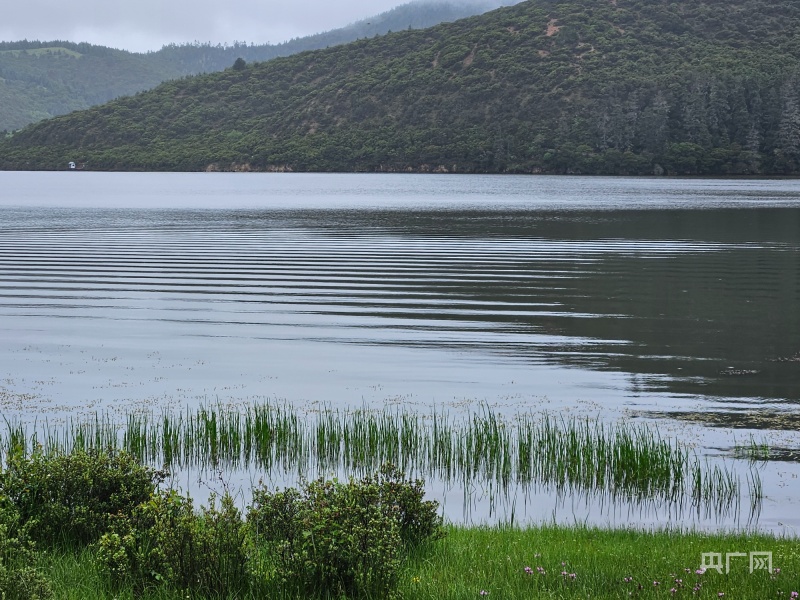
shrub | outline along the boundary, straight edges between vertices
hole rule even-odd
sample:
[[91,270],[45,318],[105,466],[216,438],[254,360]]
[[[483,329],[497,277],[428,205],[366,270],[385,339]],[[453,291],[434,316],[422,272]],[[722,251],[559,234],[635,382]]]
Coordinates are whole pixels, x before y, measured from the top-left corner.
[[209,507],[195,513],[191,500],[171,490],[153,496],[134,511],[132,515],[116,519],[110,531],[101,537],[97,545],[97,559],[101,570],[107,574],[114,586],[130,585],[137,591],[162,584],[179,590],[190,590],[200,595],[211,596],[227,596],[244,590],[247,586],[244,523],[230,495],[223,496],[217,510],[215,497],[211,498]]
[[124,453],[109,454],[101,452],[74,451],[68,454],[47,455],[37,452],[30,456],[15,454],[9,455],[7,468],[0,473],[0,492],[17,511],[21,525],[25,526],[33,539],[41,543],[51,544],[62,543],[83,545],[95,541],[106,531],[112,515],[131,513],[135,507],[149,498],[164,479],[165,473],[139,464],[131,455]]
[[377,485],[379,489],[379,501],[382,509],[393,517],[398,523],[401,538],[406,547],[414,547],[427,540],[434,540],[443,537],[442,516],[438,513],[439,505],[437,501],[424,501],[424,482],[420,480],[406,480],[403,473],[392,465],[385,465],[374,477],[362,479],[362,485]]
[[34,566],[36,558],[33,544],[26,536],[25,528],[19,526],[19,516],[13,509],[7,507],[0,507],[0,597],[4,600],[48,600],[54,596],[49,581]]
[[442,535],[441,518],[437,515],[438,503],[422,501],[422,482],[403,481],[402,474],[392,467],[386,467],[378,475],[345,484],[320,479],[306,484],[298,491],[293,489],[271,492],[264,488],[255,490],[247,521],[258,549],[265,549],[266,563],[255,566],[259,578],[276,582],[278,586],[307,595],[345,595],[351,597],[386,597],[392,595],[396,586],[400,559],[405,548]]

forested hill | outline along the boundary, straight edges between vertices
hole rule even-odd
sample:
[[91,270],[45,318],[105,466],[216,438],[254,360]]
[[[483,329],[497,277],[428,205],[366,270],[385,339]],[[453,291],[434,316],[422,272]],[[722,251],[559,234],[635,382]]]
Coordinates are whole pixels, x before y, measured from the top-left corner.
[[63,169],[71,159],[92,169],[524,172],[641,174],[797,174],[800,169],[800,4],[791,0],[530,0],[514,6],[426,30],[401,32],[341,46],[163,84],[155,90],[31,126],[0,145],[0,166],[7,169]]
[[134,53],[86,43],[29,41],[0,42],[0,131],[12,131],[34,122],[105,102],[121,96],[152,88],[164,81],[194,74],[220,71],[232,65],[238,57],[248,61],[263,61],[304,51],[332,46],[408,28],[422,28],[480,13],[502,5],[512,4],[520,0],[417,0],[341,28],[276,44],[251,44],[213,45],[209,43],[171,44],[156,52]]

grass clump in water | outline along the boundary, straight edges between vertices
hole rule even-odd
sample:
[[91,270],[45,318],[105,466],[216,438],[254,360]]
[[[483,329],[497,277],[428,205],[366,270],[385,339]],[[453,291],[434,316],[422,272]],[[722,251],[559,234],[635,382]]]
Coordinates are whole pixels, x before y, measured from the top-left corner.
[[[360,475],[375,471],[384,463],[397,464],[403,471],[468,487],[475,483],[488,483],[507,493],[516,488],[545,487],[563,494],[604,495],[629,502],[662,502],[726,512],[742,498],[739,479],[725,467],[703,465],[694,453],[676,441],[662,438],[654,426],[604,423],[597,420],[526,414],[504,419],[487,408],[461,419],[440,412],[421,414],[400,411],[338,410],[330,408],[302,416],[288,406],[258,403],[240,410],[223,407],[162,413],[157,417],[143,413],[130,414],[120,427],[106,415],[71,424],[66,431],[46,431],[45,449],[66,452],[74,448],[122,449],[146,463],[189,468],[238,468],[295,474],[299,479],[317,473],[344,472]],[[9,425],[0,452],[24,451],[29,442],[38,443],[38,432],[27,433],[22,427]],[[751,502],[760,503],[759,487],[749,480]]]
[[734,445],[733,453],[736,458],[744,459],[753,462],[765,462],[770,460],[771,456],[771,447],[766,441],[756,442],[755,438],[751,435],[747,443]]

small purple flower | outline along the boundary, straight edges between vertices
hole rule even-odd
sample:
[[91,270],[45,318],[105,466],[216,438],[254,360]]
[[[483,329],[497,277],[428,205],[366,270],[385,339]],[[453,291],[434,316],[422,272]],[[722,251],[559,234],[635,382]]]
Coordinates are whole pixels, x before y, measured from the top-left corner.
[[773,572],[775,575],[779,575],[781,571],[781,569],[779,568],[775,568],[774,567]]
[[660,582],[654,580],[653,583],[653,585],[654,587],[660,585]]
[[695,571],[695,574],[699,575],[703,575],[704,574],[706,570],[704,568],[700,568]]
[[677,591],[678,590],[674,587],[670,589],[670,593],[672,594],[675,594]]
[[481,590],[479,595],[482,596],[488,596],[489,594],[489,592],[485,590]]
[[633,578],[631,577],[626,577],[622,580],[626,583],[629,583],[633,581]]
[[717,596],[721,598],[725,596],[724,592],[719,592]]
[[530,575],[533,573],[533,569],[531,567],[527,566],[525,567],[524,568],[524,572],[529,575]]
[[577,574],[575,573],[570,573],[569,576],[571,580],[575,580],[577,576]]
[[541,575],[545,575],[546,573],[545,569],[543,567],[539,566],[536,567],[537,572]]
[[790,598],[793,599],[797,599],[800,595],[797,591],[792,591],[790,595]]

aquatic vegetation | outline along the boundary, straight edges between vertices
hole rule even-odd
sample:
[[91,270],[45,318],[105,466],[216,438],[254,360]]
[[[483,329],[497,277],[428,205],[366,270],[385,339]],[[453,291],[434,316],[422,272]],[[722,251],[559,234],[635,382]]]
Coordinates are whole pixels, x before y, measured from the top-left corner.
[[751,434],[748,442],[741,444],[736,444],[733,449],[733,453],[736,458],[745,459],[754,462],[764,462],[770,460],[772,451],[770,446],[767,441],[763,440],[757,443],[755,439]]
[[[254,404],[241,409],[220,406],[154,414],[140,412],[128,414],[124,423],[115,422],[109,414],[99,414],[58,427],[9,424],[0,436],[0,456],[40,449],[42,453],[97,450],[124,450],[144,463],[179,468],[240,468],[307,478],[317,474],[343,471],[358,475],[372,472],[389,462],[407,473],[458,484],[491,483],[500,493],[516,489],[546,488],[564,494],[604,494],[614,499],[637,502],[665,502],[723,511],[739,503],[743,489],[739,478],[725,466],[703,464],[694,452],[676,441],[661,437],[655,425],[619,423],[611,424],[591,419],[527,413],[504,418],[485,407],[478,412],[458,417],[436,409],[426,414],[395,410],[338,409],[328,408],[307,414],[281,404]],[[761,499],[761,487],[757,472],[752,472],[747,481],[751,503],[757,505]]]

